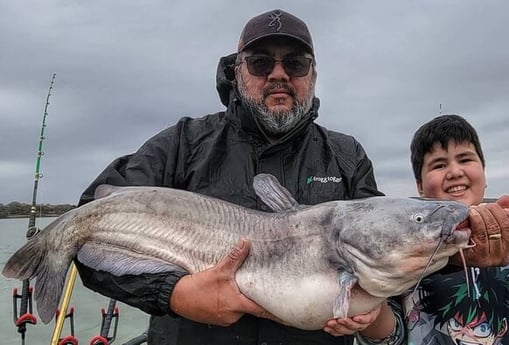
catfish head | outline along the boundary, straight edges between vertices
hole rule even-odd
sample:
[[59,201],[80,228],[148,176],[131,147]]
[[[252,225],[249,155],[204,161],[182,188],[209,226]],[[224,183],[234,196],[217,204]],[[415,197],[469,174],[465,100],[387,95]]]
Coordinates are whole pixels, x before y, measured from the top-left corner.
[[437,271],[447,264],[449,257],[468,246],[471,230],[467,227],[458,227],[459,223],[464,224],[468,217],[468,208],[463,204],[451,201],[422,200],[406,198],[371,197],[373,198],[346,201],[338,204],[332,227],[338,232],[336,245],[339,255],[351,270],[351,274],[355,276],[360,287],[373,296],[386,297],[398,295],[418,283],[423,276]]

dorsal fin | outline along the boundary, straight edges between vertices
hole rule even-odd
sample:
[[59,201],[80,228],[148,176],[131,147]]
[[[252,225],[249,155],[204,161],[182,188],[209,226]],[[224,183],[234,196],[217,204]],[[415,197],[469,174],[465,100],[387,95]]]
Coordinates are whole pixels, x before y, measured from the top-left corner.
[[267,174],[257,174],[253,180],[253,185],[255,192],[267,206],[276,212],[281,212],[291,210],[296,208],[300,205],[293,197],[289,191],[279,183],[279,182],[273,175]]

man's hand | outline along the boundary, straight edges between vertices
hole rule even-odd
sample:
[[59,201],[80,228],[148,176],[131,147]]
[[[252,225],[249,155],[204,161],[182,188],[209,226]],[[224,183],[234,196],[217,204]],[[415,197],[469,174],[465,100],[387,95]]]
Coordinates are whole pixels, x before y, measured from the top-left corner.
[[[504,195],[494,203],[483,204],[470,207],[469,220],[472,232],[471,237],[474,247],[463,250],[467,266],[483,267],[496,266],[504,266],[509,265],[509,195]],[[457,265],[462,265],[461,257],[459,253],[450,258],[451,263]]]
[[249,252],[249,243],[242,239],[230,253],[213,267],[206,270],[182,277],[176,284],[170,299],[170,307],[176,314],[194,321],[204,323],[222,326],[228,326],[236,322],[246,313],[261,317],[275,319],[271,314],[242,294],[238,288],[235,279],[235,273],[245,260]]

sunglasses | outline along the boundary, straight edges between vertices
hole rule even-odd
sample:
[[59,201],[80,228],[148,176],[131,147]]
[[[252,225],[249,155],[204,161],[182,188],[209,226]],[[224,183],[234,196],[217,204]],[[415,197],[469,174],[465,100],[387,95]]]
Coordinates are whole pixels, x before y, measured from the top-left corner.
[[307,75],[309,71],[312,62],[312,58],[301,56],[288,56],[282,59],[275,59],[272,57],[265,55],[252,55],[244,57],[249,73],[252,75],[265,77],[271,73],[276,63],[278,62],[282,63],[284,70],[289,77],[302,77]]

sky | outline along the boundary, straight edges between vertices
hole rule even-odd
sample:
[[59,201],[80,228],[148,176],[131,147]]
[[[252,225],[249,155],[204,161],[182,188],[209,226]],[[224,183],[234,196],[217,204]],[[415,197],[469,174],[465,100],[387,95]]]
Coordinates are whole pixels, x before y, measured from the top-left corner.
[[373,162],[379,189],[393,197],[416,196],[416,189],[409,158],[409,144],[415,129],[439,114],[455,113],[463,116],[478,129],[487,162],[488,197],[509,194],[509,47],[507,43],[509,2],[488,0],[367,1],[363,0],[314,1],[222,1],[44,0],[0,1],[0,204],[15,201],[32,203],[36,154],[44,108],[52,74],[56,74],[48,108],[37,202],[77,204],[81,193],[114,158],[137,150],[145,141],[183,116],[198,117],[224,110],[215,89],[215,73],[219,58],[235,51],[242,28],[252,16],[277,8],[291,12],[306,22],[313,36],[318,74],[316,93],[321,102],[317,123],[334,130],[352,135],[361,143]]

